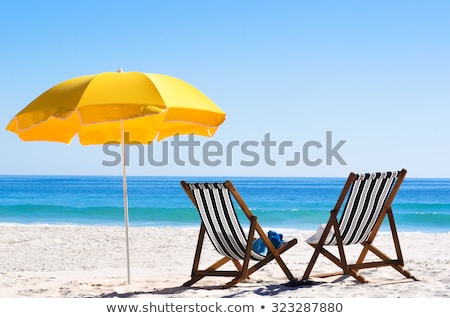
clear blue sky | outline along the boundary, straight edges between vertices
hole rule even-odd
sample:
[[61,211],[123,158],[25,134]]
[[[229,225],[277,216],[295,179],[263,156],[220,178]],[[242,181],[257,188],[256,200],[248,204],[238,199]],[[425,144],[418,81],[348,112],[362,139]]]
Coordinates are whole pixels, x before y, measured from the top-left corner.
[[[250,167],[241,166],[240,160],[255,160],[234,147],[231,164],[227,166],[225,152],[218,167],[195,166],[188,163],[184,167],[174,164],[158,168],[147,163],[139,167],[137,149],[131,149],[130,175],[293,176],[345,176],[351,171],[359,172],[407,168],[411,177],[450,177],[450,17],[450,1],[444,1],[210,1],[136,0],[122,1],[18,1],[2,1],[0,29],[2,72],[0,77],[1,133],[0,174],[56,174],[121,175],[121,167],[104,167],[101,160],[110,160],[100,146],[80,146],[76,137],[71,145],[43,142],[23,142],[14,134],[4,130],[10,119],[37,96],[55,84],[76,76],[117,70],[161,73],[181,78],[199,88],[227,113],[227,119],[212,139],[198,138],[202,145],[213,139],[225,147],[231,143],[257,142],[257,146],[250,149],[258,154],[260,162]],[[326,131],[332,134],[331,147],[346,139],[337,152],[347,164],[343,165],[332,155],[326,164]],[[304,145],[309,145],[307,160],[321,163],[314,166],[306,164],[303,156]],[[267,133],[276,146],[264,148],[261,143]],[[300,152],[300,163],[286,167],[286,161],[293,160],[295,152]],[[293,143],[281,154],[279,144],[288,141]],[[266,150],[275,165],[269,165],[265,157]],[[202,162],[201,146],[194,154]]]

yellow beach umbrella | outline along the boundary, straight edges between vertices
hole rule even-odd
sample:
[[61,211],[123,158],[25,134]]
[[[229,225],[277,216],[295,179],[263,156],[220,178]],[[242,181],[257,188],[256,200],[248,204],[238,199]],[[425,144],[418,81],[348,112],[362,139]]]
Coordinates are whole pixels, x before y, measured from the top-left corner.
[[[225,113],[205,95],[193,86],[177,78],[165,75],[136,72],[122,72],[107,72],[73,78],[60,83],[43,93],[17,114],[9,123],[6,129],[17,134],[22,141],[47,141],[69,143],[77,134],[81,145],[91,145],[109,143],[122,143],[124,211],[126,234],[127,271],[127,281],[130,282],[130,269],[128,227],[128,205],[124,145],[126,141],[147,143],[178,134],[195,134],[205,136],[212,136],[225,119]],[[127,141],[123,137],[128,134]]]

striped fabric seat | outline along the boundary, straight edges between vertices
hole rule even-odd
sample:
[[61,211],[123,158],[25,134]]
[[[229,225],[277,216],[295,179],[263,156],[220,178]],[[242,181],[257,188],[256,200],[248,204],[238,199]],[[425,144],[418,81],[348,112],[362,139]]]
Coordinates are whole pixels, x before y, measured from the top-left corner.
[[[335,206],[331,211],[329,220],[313,236],[305,241],[315,249],[310,261],[302,277],[302,281],[306,281],[311,277],[325,277],[339,275],[350,275],[362,283],[368,282],[366,278],[359,273],[364,269],[390,266],[408,279],[416,280],[404,267],[404,262],[392,209],[392,203],[405,177],[407,171],[403,169],[399,171],[394,171],[358,174],[350,173]],[[396,255],[393,257],[377,248],[373,243],[383,221],[387,216],[393,241],[392,248]],[[341,272],[315,274],[311,275],[312,270],[315,265],[319,255],[323,255],[340,268]],[[346,246],[357,244],[363,248],[354,262],[350,262],[346,254]],[[369,252],[379,260],[369,260],[365,259]],[[337,253],[330,249],[337,246]]]
[[[212,243],[218,252],[222,255],[234,259],[241,260],[245,258],[247,244],[247,238],[238,219],[230,194],[224,183],[188,183],[187,185],[194,195],[200,216],[206,228],[206,231]],[[260,255],[252,250],[251,254],[251,258],[255,260],[260,260],[265,257]]]
[[[350,190],[348,198],[339,222],[339,230],[344,245],[357,244],[365,241],[372,231],[394,183],[398,175],[397,171],[391,172],[358,174]],[[336,235],[333,235],[324,245],[337,245]]]
[[[250,277],[253,273],[262,268],[271,261],[275,261],[287,277],[290,284],[294,284],[297,280],[286,265],[281,255],[298,243],[296,238],[283,242],[280,247],[275,247],[268,237],[267,233],[262,228],[232,183],[230,180],[223,183],[212,182],[200,183],[188,183],[181,180],[181,185],[200,215],[201,223],[191,275],[191,279],[183,284],[183,286],[190,286],[207,276],[220,277],[232,277],[231,281],[227,282],[223,287],[229,288]],[[221,258],[203,269],[200,268],[200,261],[206,233]],[[268,252],[265,256],[257,253],[253,250],[253,242],[257,237],[266,245]],[[248,231],[244,231],[239,216],[249,222]],[[242,212],[237,215],[234,204],[238,205]],[[225,265],[231,265],[229,270]]]

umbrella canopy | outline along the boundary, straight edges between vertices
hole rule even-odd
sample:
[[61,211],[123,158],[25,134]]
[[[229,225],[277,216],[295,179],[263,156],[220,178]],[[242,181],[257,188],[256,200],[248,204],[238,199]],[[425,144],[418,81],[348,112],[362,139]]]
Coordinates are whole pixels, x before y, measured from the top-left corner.
[[128,204],[124,146],[124,134],[128,134],[127,141],[147,143],[178,134],[195,134],[205,136],[212,136],[225,119],[226,114],[205,95],[193,86],[177,78],[165,75],[136,72],[122,72],[107,72],[73,78],[60,83],[44,92],[17,114],[9,123],[6,129],[17,134],[22,141],[46,141],[70,143],[77,134],[81,145],[92,145],[117,142],[122,144],[123,189],[124,197],[124,214],[126,238],[127,270],[127,281],[130,282],[130,265],[128,227]]
[[193,86],[177,78],[165,75],[134,72],[107,72],[94,75],[82,76],[65,81],[51,88],[38,97],[14,117],[6,128],[17,134],[23,141],[51,141],[69,143],[77,133],[82,145],[102,144],[113,141],[120,142],[124,131],[129,133],[130,140],[146,143],[153,141],[157,136],[159,140],[177,134],[188,134],[192,133],[204,136],[212,136],[218,127],[225,119],[225,113],[206,96]]

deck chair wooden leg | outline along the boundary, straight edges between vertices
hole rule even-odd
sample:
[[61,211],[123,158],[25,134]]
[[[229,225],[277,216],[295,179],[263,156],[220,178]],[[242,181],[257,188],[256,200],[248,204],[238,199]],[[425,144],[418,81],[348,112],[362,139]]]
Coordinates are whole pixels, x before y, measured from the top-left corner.
[[203,223],[201,223],[198,239],[193,265],[191,274],[194,276],[194,274],[198,269],[201,256],[202,249],[204,240],[205,233],[206,231],[205,227]]
[[226,289],[230,288],[241,282],[244,279],[240,276],[239,276],[235,278],[224,285],[223,288]]
[[367,241],[362,243],[364,247],[360,255],[356,264],[362,264],[369,250],[370,251],[386,263],[384,266],[390,266],[396,270],[401,274],[407,278],[410,278],[414,280],[417,280],[411,273],[403,268],[404,263],[397,231],[391,207],[387,211],[388,218],[396,254],[396,259],[391,258],[373,245],[373,240],[378,230],[377,228],[371,235]]
[[250,220],[250,225],[249,232],[247,240],[248,244],[247,245],[244,259],[242,267],[241,275],[242,279],[247,279],[249,275],[248,271],[250,262],[250,255],[253,248],[253,241],[255,233],[257,219],[256,216],[252,216],[248,219]]
[[298,240],[294,239],[284,244],[279,249],[279,256],[274,256],[273,254],[269,255],[264,259],[258,262],[249,268],[247,272],[247,277],[241,276],[237,277],[226,284],[224,288],[228,288],[233,286],[245,279],[246,279],[255,272],[266,265],[271,261],[276,260],[282,269],[289,281],[295,281],[296,279],[295,277],[288,268],[285,263],[282,259],[280,255],[296,244]]
[[396,265],[392,265],[392,267],[407,278],[409,278],[415,281],[417,281],[419,280],[408,271],[403,268],[403,266]]
[[201,255],[204,239],[206,229],[203,223],[201,223],[200,229],[198,237],[195,255],[191,272],[191,280],[188,281],[183,284],[183,286],[190,286],[202,278],[197,275],[197,273],[201,256]]
[[[301,280],[306,280],[310,277],[315,277],[320,278],[336,276],[341,275],[350,275],[356,279],[361,283],[368,283],[364,276],[358,274],[357,270],[348,268],[348,265],[324,248],[320,249],[317,249],[321,254],[331,261],[340,268],[342,269],[341,271],[310,275],[315,262],[317,259],[317,255],[315,258],[314,263],[310,262],[310,263]],[[310,244],[310,245],[314,247],[314,244]]]
[[236,278],[225,284],[224,288],[229,288],[235,285],[243,280],[248,279],[253,272],[249,268],[250,260],[250,256],[253,246],[253,242],[256,225],[257,218],[253,216],[249,218],[250,222],[250,226],[247,241],[248,243],[246,248],[244,260],[242,266],[238,266],[241,264],[236,260],[232,260],[235,264],[239,271],[239,273]]
[[294,239],[282,245],[278,250],[278,255],[274,257],[276,258],[275,259],[285,274],[289,281],[293,281],[296,280],[296,279],[287,266],[284,261],[280,256],[283,253],[290,248],[296,244],[297,244],[297,239]]
[[192,275],[192,279],[183,284],[184,288],[190,286],[207,276],[211,276],[212,272],[213,273],[219,268],[231,260],[227,257],[223,257],[218,261],[204,270],[199,270],[197,269]]
[[393,213],[391,208],[389,208],[387,213],[390,225],[394,243],[395,248],[397,255],[397,259],[399,259],[401,263],[401,265],[394,265],[393,267],[402,274],[406,277],[417,281],[419,280],[415,277],[408,271],[403,268],[404,264],[403,256],[401,251],[400,242],[397,231]]
[[404,265],[402,252],[401,250],[400,243],[397,230],[396,227],[392,210],[392,208],[389,208],[387,213],[392,235],[397,256],[397,259],[400,260],[402,266]]
[[224,285],[224,288],[229,288],[237,284],[243,280],[248,279],[252,272],[249,271],[250,256],[253,246],[252,242],[253,242],[254,235],[256,223],[256,217],[252,217],[250,220],[250,227],[247,242],[249,242],[247,245],[244,260],[242,266],[240,264],[237,260],[233,260],[233,262],[237,268],[239,272],[236,277],[229,282]]
[[326,254],[325,256],[331,260],[340,267],[342,267],[340,261],[332,254],[327,251],[324,247],[324,243],[326,238],[332,227],[334,227],[337,222],[334,214],[332,210],[332,212],[328,222],[320,238],[318,243],[307,243],[314,248],[314,252],[302,277],[302,280],[307,280],[311,275],[312,270],[320,254]]
[[294,275],[291,272],[286,265],[284,261],[281,257],[281,254],[288,250],[289,249],[296,244],[297,244],[297,239],[293,239],[283,244],[278,250],[278,256],[272,255],[274,254],[269,254],[267,257],[253,265],[253,266],[249,268],[248,273],[249,276],[275,259],[287,277],[290,281],[295,279]]
[[316,247],[319,245],[315,244],[308,244],[310,245],[314,248],[314,252],[303,275],[302,278],[302,280],[307,280],[310,276],[313,268],[315,264],[320,253],[320,249]]
[[[408,271],[403,268],[403,260],[397,260],[397,264],[394,263],[389,265],[390,266],[396,270],[401,274],[407,278],[410,278],[416,281],[418,280]],[[372,245],[366,247],[373,253],[381,259],[386,262],[386,263],[390,261],[395,262],[395,260],[393,260],[379,249]]]
[[197,245],[193,265],[191,275],[191,279],[183,284],[184,288],[192,285],[207,275],[199,273],[211,272],[216,270],[223,265],[231,259],[224,257],[212,265],[204,271],[199,271],[199,266],[201,255],[204,240],[206,229],[203,223],[202,223],[200,228]]
[[242,271],[243,266],[242,265],[238,260],[232,259],[231,260],[232,262],[238,271]]

